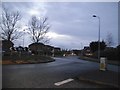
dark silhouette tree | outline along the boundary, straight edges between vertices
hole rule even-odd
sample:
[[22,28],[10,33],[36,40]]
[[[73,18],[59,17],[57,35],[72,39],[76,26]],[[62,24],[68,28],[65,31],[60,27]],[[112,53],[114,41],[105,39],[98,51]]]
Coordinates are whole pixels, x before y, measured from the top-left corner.
[[47,17],[39,18],[38,18],[35,16],[33,16],[29,22],[28,24],[28,28],[30,32],[29,33],[33,42],[33,43],[37,43],[42,42],[40,43],[45,43],[49,41],[49,39],[46,35],[46,34],[48,31],[50,27],[51,26],[47,23],[48,19]]
[[119,46],[118,44],[117,49],[120,55],[120,44]]
[[10,41],[6,40],[2,40],[2,50],[5,51],[10,51],[10,48],[12,48],[14,44]]
[[[96,42],[91,42],[90,45],[89,45],[92,52],[98,51],[98,41],[94,41]],[[100,50],[104,50],[106,47],[106,45],[104,41],[103,41],[101,42],[100,43]]]
[[118,45],[117,48],[117,57],[119,61],[120,58],[120,45]]
[[0,27],[2,31],[1,36],[3,40],[14,41],[12,40],[18,39],[21,35],[21,31],[20,33],[18,29],[19,29],[18,23],[21,18],[21,16],[19,12],[18,11],[14,12],[12,12],[6,8],[4,7],[2,7],[2,15],[0,23]]

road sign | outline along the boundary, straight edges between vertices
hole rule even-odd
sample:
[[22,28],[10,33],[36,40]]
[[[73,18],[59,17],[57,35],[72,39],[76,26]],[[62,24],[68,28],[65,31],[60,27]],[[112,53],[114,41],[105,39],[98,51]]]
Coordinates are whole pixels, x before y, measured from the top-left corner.
[[100,70],[105,71],[106,71],[107,65],[107,61],[106,63],[107,59],[105,57],[101,57],[100,60]]

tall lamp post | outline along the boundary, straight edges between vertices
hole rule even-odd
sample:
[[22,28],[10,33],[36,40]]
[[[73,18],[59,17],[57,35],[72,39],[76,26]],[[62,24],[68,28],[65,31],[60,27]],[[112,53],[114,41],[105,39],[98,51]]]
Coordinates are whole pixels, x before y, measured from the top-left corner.
[[25,29],[22,31],[24,32],[23,37],[23,48],[24,46],[24,41]]
[[100,17],[95,15],[92,16],[98,18],[99,22],[99,26],[98,37],[98,60],[100,60]]

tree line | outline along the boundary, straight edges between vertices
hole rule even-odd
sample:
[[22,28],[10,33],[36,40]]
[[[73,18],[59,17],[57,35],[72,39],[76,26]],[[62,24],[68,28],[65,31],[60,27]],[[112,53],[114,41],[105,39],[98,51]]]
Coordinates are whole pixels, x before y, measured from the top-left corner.
[[[107,43],[105,41],[100,42],[100,57],[106,57],[108,60],[119,60],[119,58],[120,56],[119,55],[120,54],[120,45],[117,46],[116,47],[112,47],[110,46],[110,42],[108,46]],[[92,54],[93,53],[93,55],[91,57],[93,57],[93,58],[99,58],[97,57],[98,56],[98,41],[94,41],[89,44],[90,48]],[[111,42],[111,41],[110,41]],[[112,44],[112,43],[111,43]]]

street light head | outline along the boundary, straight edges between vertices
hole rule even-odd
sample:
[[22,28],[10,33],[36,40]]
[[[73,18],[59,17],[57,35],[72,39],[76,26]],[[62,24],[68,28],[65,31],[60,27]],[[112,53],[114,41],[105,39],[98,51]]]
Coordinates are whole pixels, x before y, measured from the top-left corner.
[[93,17],[98,17],[95,15],[93,15]]

